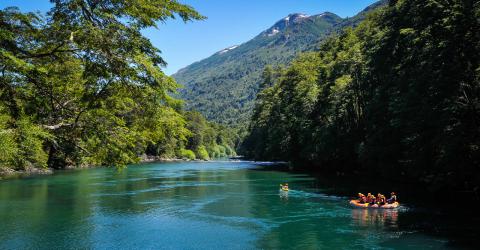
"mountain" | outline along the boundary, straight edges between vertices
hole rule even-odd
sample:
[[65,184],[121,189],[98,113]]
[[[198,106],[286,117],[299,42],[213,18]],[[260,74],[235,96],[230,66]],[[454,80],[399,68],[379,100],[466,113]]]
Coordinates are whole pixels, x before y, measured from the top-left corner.
[[247,121],[252,110],[264,67],[268,65],[275,66],[288,64],[298,53],[312,50],[324,39],[333,32],[348,26],[355,26],[363,19],[366,13],[386,1],[382,1],[369,7],[354,17],[345,19],[329,12],[311,16],[299,13],[291,14],[277,22],[271,27],[244,44],[232,46],[224,49],[205,59],[183,68],[173,75],[177,82],[185,87],[180,90],[180,94],[187,104],[187,108],[196,110],[202,113],[210,120],[225,124],[233,125]]

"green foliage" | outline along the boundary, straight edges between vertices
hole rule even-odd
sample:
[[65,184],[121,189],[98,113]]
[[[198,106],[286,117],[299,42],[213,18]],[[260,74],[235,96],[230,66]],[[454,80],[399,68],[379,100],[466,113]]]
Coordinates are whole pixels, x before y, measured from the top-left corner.
[[146,135],[146,138],[150,138],[148,144],[147,153],[151,155],[159,156],[163,158],[175,158],[177,155],[177,149],[183,148],[187,141],[187,138],[193,134],[186,127],[187,122],[183,116],[171,108],[167,108],[157,107],[161,109],[157,117],[148,117],[149,122],[142,123],[151,128],[141,130],[145,131],[152,131]]
[[44,129],[38,125],[32,123],[29,118],[22,117],[21,119],[16,122],[17,127],[16,130],[17,133],[16,138],[18,145],[18,154],[16,159],[18,168],[26,166],[31,166],[39,168],[47,167],[48,155],[44,150],[43,145],[46,140],[52,139],[52,136]]
[[274,79],[275,84],[262,90],[258,96],[248,135],[243,144],[242,153],[257,159],[287,160],[326,171],[347,172],[362,172],[390,178],[406,178],[430,184],[432,188],[452,187],[473,189],[480,181],[480,172],[477,167],[480,163],[480,112],[478,108],[480,97],[479,73],[480,57],[480,39],[479,4],[475,1],[454,1],[444,5],[437,1],[406,0],[402,1],[390,1],[388,6],[378,9],[355,29],[347,29],[323,42],[318,52],[305,54],[297,59],[285,70],[280,71]]
[[16,142],[15,135],[15,131],[9,128],[9,124],[11,119],[8,115],[0,113],[0,167],[10,167],[15,166],[15,160],[19,151],[18,146]]
[[209,154],[206,149],[205,146],[199,146],[196,151],[195,154],[197,159],[205,160],[209,160],[210,159]]
[[[171,97],[179,86],[174,79],[165,75],[159,68],[165,64],[159,52],[141,33],[143,28],[156,27],[156,23],[178,16],[185,21],[205,18],[189,7],[176,1],[147,1],[143,0],[123,1],[111,1],[53,0],[53,7],[45,18],[33,13],[22,13],[16,8],[7,8],[0,11],[0,166],[16,168],[48,166],[58,168],[88,164],[113,166],[122,166],[140,160],[139,156],[146,153],[162,157],[176,157],[180,148],[184,148],[189,138],[199,135],[187,129],[187,122],[182,113],[182,102]],[[203,145],[195,145],[196,150]],[[207,129],[214,125],[207,124]],[[207,142],[212,139],[205,137]]]
[[276,84],[263,90],[259,93],[251,123],[251,133],[246,140],[245,144],[257,144],[253,147],[249,147],[251,151],[245,153],[259,159],[264,158],[279,160],[289,156],[294,157],[293,154],[298,154],[297,149],[301,148],[303,129],[310,126],[309,114],[311,113],[315,105],[320,90],[317,85],[318,64],[319,58],[316,53],[308,53],[303,55],[293,62],[292,65],[275,78]]
[[27,167],[33,167],[42,168],[47,166],[48,155],[44,150],[44,142],[52,139],[52,137],[49,133],[39,126],[34,124],[27,117],[21,117],[18,121],[13,121],[7,114],[0,114],[0,167],[5,167],[17,169],[23,169]]
[[181,149],[180,152],[180,156],[182,159],[195,160],[196,158],[196,156],[194,152],[190,150],[185,149]]
[[235,148],[240,140],[237,134],[233,130],[223,126],[209,122],[208,122],[199,112],[185,112],[185,116],[187,120],[187,127],[192,134],[189,136],[185,147],[195,152],[198,159],[207,160],[211,158],[218,158],[232,156],[236,155],[235,151],[231,148]]

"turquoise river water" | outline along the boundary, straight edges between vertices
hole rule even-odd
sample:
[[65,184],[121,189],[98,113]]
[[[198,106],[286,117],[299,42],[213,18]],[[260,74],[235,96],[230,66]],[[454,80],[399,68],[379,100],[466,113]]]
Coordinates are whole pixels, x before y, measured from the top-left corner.
[[[0,181],[0,249],[440,249],[452,247],[448,238],[411,225],[412,221],[421,225],[422,214],[406,206],[393,210],[381,210],[355,209],[349,206],[348,197],[336,194],[327,187],[323,188],[319,180],[304,174],[295,174],[268,169],[250,162],[218,162],[153,163],[134,165],[122,170],[103,168],[59,172],[51,176],[40,176]],[[279,191],[279,183],[288,182],[291,190],[288,194]]]

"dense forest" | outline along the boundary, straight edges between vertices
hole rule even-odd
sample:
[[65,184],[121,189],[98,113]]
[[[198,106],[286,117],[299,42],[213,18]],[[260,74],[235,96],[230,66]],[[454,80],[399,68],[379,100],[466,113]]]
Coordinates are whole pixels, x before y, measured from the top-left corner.
[[370,179],[385,178],[426,184],[434,190],[451,189],[479,192],[480,171],[480,1],[474,0],[392,0],[386,5],[373,12],[356,29],[349,28],[323,42],[319,50],[303,54],[287,67],[273,70],[270,66],[264,69],[262,90],[257,98],[254,112],[249,128],[249,134],[243,144],[242,153],[254,159],[291,161],[296,166],[301,166],[316,171],[352,174],[363,174]]
[[183,102],[172,97],[179,87],[173,78],[166,76],[160,68],[166,64],[160,56],[160,52],[141,32],[144,28],[154,27],[170,18],[179,17],[185,21],[200,20],[204,17],[188,6],[175,1],[110,1],[52,0],[53,8],[44,16],[37,13],[23,13],[13,6],[0,11],[0,167],[18,170],[49,167],[58,168],[92,165],[120,166],[139,161],[142,155],[147,154],[161,158],[181,157],[191,159],[207,159],[235,154],[234,147],[238,139],[224,127],[208,122],[199,113],[183,111]]

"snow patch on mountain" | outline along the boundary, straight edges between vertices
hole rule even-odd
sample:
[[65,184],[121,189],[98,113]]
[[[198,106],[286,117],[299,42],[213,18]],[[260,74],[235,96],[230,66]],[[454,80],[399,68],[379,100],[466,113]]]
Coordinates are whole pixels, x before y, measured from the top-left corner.
[[309,15],[304,14],[300,14],[295,17],[302,19],[305,18],[307,18],[309,17]]
[[238,47],[238,45],[234,45],[234,46],[229,47],[218,52],[218,54],[223,54],[228,52]]
[[280,32],[278,28],[274,28],[270,31],[271,32],[266,35],[270,37],[275,35],[278,34]]
[[310,17],[309,15],[298,13],[294,13],[296,14],[291,14],[277,22],[273,27],[263,33],[265,35],[263,36],[271,37],[276,35],[288,27],[288,26],[297,24]]
[[309,15],[298,13],[294,14],[292,14],[288,16],[288,20],[286,19],[284,20],[289,21],[298,22],[302,20],[310,17]]

